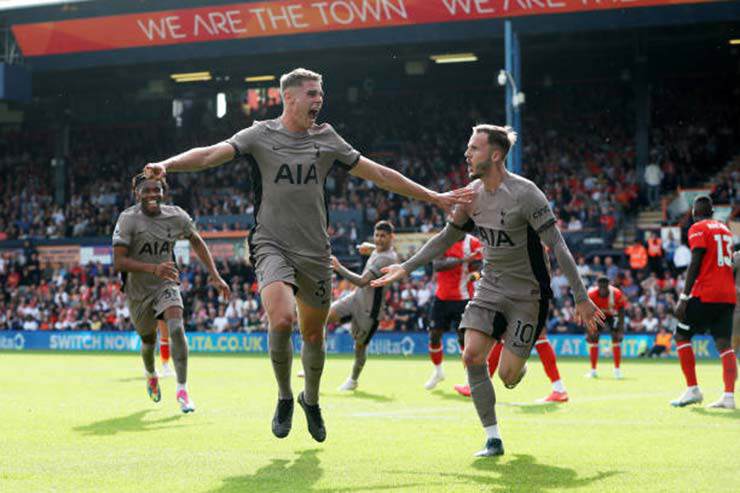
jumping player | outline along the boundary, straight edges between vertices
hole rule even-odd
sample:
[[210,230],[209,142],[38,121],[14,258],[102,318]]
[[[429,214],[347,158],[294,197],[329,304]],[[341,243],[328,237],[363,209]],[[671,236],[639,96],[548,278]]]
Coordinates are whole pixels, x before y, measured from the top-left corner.
[[154,402],[160,402],[161,393],[154,360],[157,332],[157,319],[163,319],[167,325],[172,346],[172,357],[177,379],[176,399],[183,413],[193,412],[196,408],[188,393],[187,382],[188,347],[184,330],[183,303],[179,289],[179,272],[171,257],[176,240],[187,238],[193,250],[209,271],[211,282],[225,298],[230,295],[229,287],[219,274],[207,246],[198,233],[190,216],[180,207],[162,204],[167,186],[164,178],[148,179],[141,173],[133,178],[132,187],[137,203],[120,214],[113,235],[113,258],[115,270],[124,274],[124,289],[133,324],[141,339],[141,353],[147,377],[147,392]]
[[338,390],[343,391],[352,391],[358,387],[358,380],[366,362],[368,346],[377,329],[379,322],[379,317],[385,305],[387,287],[374,288],[370,286],[370,281],[382,276],[381,269],[400,261],[393,247],[394,233],[393,225],[388,221],[379,221],[374,227],[374,240],[375,248],[368,259],[361,275],[355,274],[342,265],[336,258],[332,256],[333,271],[355,285],[357,289],[332,303],[328,317],[328,323],[351,323],[351,334],[354,340],[354,362],[351,374]]
[[[620,289],[609,284],[609,277],[602,276],[597,279],[597,286],[591,288],[588,292],[588,296],[602,311],[606,316],[606,327],[611,331],[612,343],[612,350],[614,361],[614,377],[620,380],[623,376],[621,370],[621,344],[624,334],[626,298]],[[584,376],[588,378],[597,378],[597,367],[599,352],[599,332],[587,332],[586,337],[588,344],[591,367],[589,372]]]
[[304,69],[296,69],[280,77],[280,87],[284,108],[280,118],[255,123],[225,141],[206,147],[194,148],[158,163],[148,163],[144,171],[152,176],[161,176],[166,172],[200,171],[221,165],[243,156],[251,163],[251,181],[254,193],[255,226],[249,237],[251,254],[268,320],[268,346],[278,389],[277,403],[272,422],[272,433],[279,438],[285,438],[291,430],[294,402],[290,378],[293,353],[291,336],[296,312],[303,340],[301,354],[305,376],[305,390],[296,398],[306,415],[309,433],[316,441],[324,442],[326,430],[319,403],[319,388],[325,360],[324,329],[331,302],[331,277],[330,244],[327,229],[327,210],[324,183],[335,164],[357,177],[373,182],[383,189],[450,209],[455,203],[469,203],[471,194],[465,190],[443,193],[428,190],[402,175],[363,156],[339,136],[330,124],[316,124],[324,99],[321,74]]
[[495,393],[486,368],[486,359],[495,342],[503,338],[504,346],[498,375],[508,389],[515,387],[526,374],[526,361],[544,325],[551,296],[549,268],[543,242],[553,251],[574,292],[577,319],[594,331],[605,317],[588,297],[572,257],[556,225],[556,220],[546,197],[534,183],[505,169],[505,159],[517,136],[510,128],[491,125],[479,125],[474,128],[465,154],[470,176],[474,180],[469,187],[477,193],[473,203],[456,207],[447,226],[430,240],[410,259],[401,265],[396,264],[385,269],[385,275],[370,285],[379,286],[402,279],[419,266],[438,256],[467,233],[476,229],[485,246],[483,273],[473,298],[467,305],[460,325],[465,331],[463,358],[474,404],[485,431],[487,440],[484,448],[475,456],[496,456],[504,453],[495,412]]
[[735,409],[734,388],[737,375],[737,361],[731,345],[732,326],[736,297],[733,271],[732,234],[726,225],[713,219],[713,208],[711,199],[706,196],[699,196],[694,200],[692,212],[695,223],[689,228],[688,239],[692,254],[686,277],[685,286],[675,310],[678,321],[676,332],[677,352],[688,389],[678,398],[670,403],[677,408],[703,401],[703,395],[698,385],[695,369],[695,358],[691,342],[694,334],[708,332],[712,334],[721,360],[724,392],[720,399],[708,406],[714,408]]

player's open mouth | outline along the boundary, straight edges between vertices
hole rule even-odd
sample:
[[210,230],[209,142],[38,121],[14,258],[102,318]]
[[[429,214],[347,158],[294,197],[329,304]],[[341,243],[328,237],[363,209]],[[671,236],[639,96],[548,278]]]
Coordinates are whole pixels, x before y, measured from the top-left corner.
[[145,205],[146,205],[151,208],[157,207],[158,205],[158,201],[156,200],[147,200],[149,201],[145,201]]
[[312,109],[308,111],[309,118],[310,118],[314,120],[317,118],[319,111],[318,109]]

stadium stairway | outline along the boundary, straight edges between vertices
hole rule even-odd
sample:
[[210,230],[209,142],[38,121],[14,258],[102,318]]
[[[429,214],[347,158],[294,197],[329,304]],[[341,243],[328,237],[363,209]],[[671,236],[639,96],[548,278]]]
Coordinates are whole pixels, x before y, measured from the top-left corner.
[[[621,229],[618,233],[612,246],[616,249],[623,249],[633,243],[638,236],[640,231],[653,230],[660,229],[666,220],[666,208],[662,205],[657,207],[646,206],[639,210],[636,215],[625,220]],[[694,188],[702,188],[713,189],[716,177],[731,169],[740,169],[740,153],[728,162],[727,166],[719,170],[709,178]],[[676,198],[678,191],[674,191],[661,197],[661,203],[666,205],[669,204]]]

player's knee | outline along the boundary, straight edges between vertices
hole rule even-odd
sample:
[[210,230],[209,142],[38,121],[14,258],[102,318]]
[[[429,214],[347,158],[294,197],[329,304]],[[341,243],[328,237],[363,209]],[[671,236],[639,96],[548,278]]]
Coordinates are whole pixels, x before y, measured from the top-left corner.
[[587,337],[587,341],[592,344],[595,344],[599,342],[599,336],[598,334],[594,335],[592,334],[588,334]]
[[691,337],[688,335],[683,334],[680,332],[676,332],[675,337],[676,343],[680,343],[689,342],[691,341]]
[[717,338],[715,341],[715,345],[718,352],[722,353],[730,349],[731,349],[731,347],[730,340],[726,338]]
[[484,364],[486,359],[485,354],[473,350],[468,347],[464,349],[462,357],[463,362],[465,366],[474,366]]
[[516,383],[520,376],[522,370],[516,371],[510,367],[500,367],[498,372],[500,380],[506,385],[512,385]]
[[294,314],[285,310],[284,312],[275,313],[268,317],[270,324],[270,329],[280,331],[292,331],[295,320]]
[[302,334],[302,339],[305,343],[312,344],[316,345],[322,343],[324,339],[324,334],[323,330],[318,330],[320,331],[306,332]]
[[621,343],[623,340],[623,334],[619,333],[620,334],[613,334],[612,337],[612,342],[615,343]]

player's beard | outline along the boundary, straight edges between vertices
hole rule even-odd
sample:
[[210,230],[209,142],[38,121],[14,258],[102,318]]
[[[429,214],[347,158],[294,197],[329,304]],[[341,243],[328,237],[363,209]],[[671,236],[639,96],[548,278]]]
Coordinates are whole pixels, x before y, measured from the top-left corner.
[[488,162],[486,163],[482,163],[478,164],[472,163],[469,166],[470,170],[469,171],[469,178],[472,180],[479,179],[483,178],[493,163]]
[[148,204],[149,200],[141,200],[141,208],[145,214],[150,216],[154,216],[158,215],[161,211],[161,201],[157,199],[152,200],[157,204],[153,206]]

